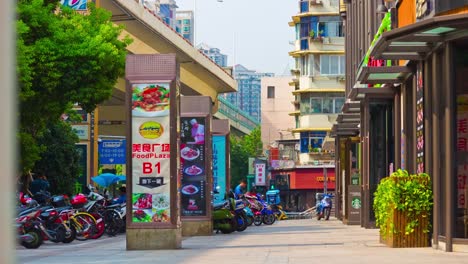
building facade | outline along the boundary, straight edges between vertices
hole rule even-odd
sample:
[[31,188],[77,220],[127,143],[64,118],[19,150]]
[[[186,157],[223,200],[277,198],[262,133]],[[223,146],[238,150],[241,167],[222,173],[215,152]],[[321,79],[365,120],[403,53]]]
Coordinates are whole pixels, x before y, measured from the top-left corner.
[[[349,204],[344,200],[351,188],[358,187],[361,194],[362,203],[360,225],[369,229],[376,226],[372,208],[372,198],[380,180],[401,167],[411,173],[429,173],[434,194],[430,238],[433,247],[447,251],[468,251],[468,189],[466,168],[468,148],[466,143],[468,139],[466,106],[468,90],[467,86],[468,58],[468,35],[465,30],[468,25],[468,4],[464,1],[423,1],[401,0],[397,1],[386,1],[383,7],[381,1],[342,1],[346,25],[346,55],[347,79],[346,86],[347,100],[332,132],[336,137],[338,179],[337,196],[341,197],[338,203],[337,213],[344,222],[350,221]],[[357,173],[357,181],[352,180],[353,170]],[[376,35],[368,35],[366,30],[371,30]]]
[[205,43],[202,43],[198,45],[197,48],[198,49],[212,60],[217,64],[222,67],[227,67],[227,55],[221,53],[220,50],[221,49],[215,48],[210,46]]
[[293,16],[289,25],[295,29],[296,34],[294,50],[289,53],[295,60],[295,66],[291,71],[293,75],[288,84],[292,87],[291,92],[292,96],[290,116],[294,118],[293,139],[278,139],[276,144],[270,147],[271,181],[280,191],[281,198],[285,201],[284,207],[289,210],[302,211],[312,207],[317,203],[316,196],[319,193],[334,191],[335,187],[334,140],[330,136],[330,132],[344,103],[345,80],[344,49],[344,39],[343,24],[340,17],[338,1],[330,0],[306,0],[298,2],[298,13]]
[[193,11],[176,11],[177,29],[179,34],[180,34],[193,45],[194,43],[194,15]]
[[288,140],[295,139],[292,131],[295,127],[295,121],[294,117],[289,115],[293,108],[292,102],[294,101],[294,95],[292,95],[293,88],[289,85],[290,77],[265,77],[261,79],[261,131],[263,146],[265,150],[270,146],[274,146],[277,140]]
[[266,77],[272,77],[275,75],[272,73],[265,73],[257,72],[254,70],[250,70],[243,66],[238,64],[233,67],[234,78],[236,79],[238,86],[238,92],[222,95],[223,97],[243,111],[247,112],[252,118],[261,123],[261,78]]
[[291,113],[296,119],[296,128],[294,132],[300,134],[300,165],[315,165],[319,163],[333,163],[332,159],[322,159],[321,155],[324,142],[329,139],[329,133],[344,102],[344,78],[345,74],[344,39],[343,25],[339,13],[339,2],[332,0],[305,0],[299,2],[299,13],[293,17],[290,26],[294,27],[296,32],[295,50],[289,53],[295,59],[294,78],[292,84],[296,88],[293,92],[296,98],[294,102],[295,111]]

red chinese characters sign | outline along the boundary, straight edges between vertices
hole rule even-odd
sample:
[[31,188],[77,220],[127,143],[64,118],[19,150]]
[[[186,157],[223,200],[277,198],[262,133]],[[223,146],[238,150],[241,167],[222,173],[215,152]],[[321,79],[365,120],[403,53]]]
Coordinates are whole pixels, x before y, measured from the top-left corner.
[[[457,152],[457,156],[464,156],[468,155],[468,95],[457,95],[457,116],[456,125],[457,139],[456,144]],[[457,167],[457,208],[467,208],[468,204],[468,164],[459,163]]]
[[416,148],[417,156],[416,161],[417,169],[417,173],[423,173],[425,170],[424,157],[425,151],[424,144],[425,146],[424,137],[424,98],[422,66],[423,65],[419,64],[416,74],[416,78],[417,82],[416,87]]
[[266,164],[264,163],[259,163],[255,164],[255,185],[258,186],[265,186],[266,184]]

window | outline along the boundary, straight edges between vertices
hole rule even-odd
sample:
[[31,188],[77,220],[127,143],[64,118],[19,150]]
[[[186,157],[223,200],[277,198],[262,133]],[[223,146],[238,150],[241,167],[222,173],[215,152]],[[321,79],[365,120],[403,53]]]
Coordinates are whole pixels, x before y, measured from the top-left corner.
[[338,21],[328,21],[326,22],[320,21],[317,26],[318,28],[318,32],[322,31],[322,36],[325,37],[344,37],[343,23]]
[[304,1],[300,1],[300,11],[301,13],[308,12],[309,10],[309,1],[307,0],[302,0]]
[[334,109],[335,107],[334,113],[340,113],[343,105],[345,101],[345,99],[343,98],[336,98],[335,100],[335,104]]
[[273,86],[268,86],[267,89],[267,98],[275,98],[275,87]]
[[340,113],[345,100],[343,97],[327,96],[317,97],[313,97],[309,94],[302,94],[300,101],[300,110],[301,114],[305,115],[312,114],[335,114]]
[[309,75],[309,63],[308,56],[302,56],[300,60],[301,71],[301,75],[305,76]]
[[320,74],[323,75],[344,75],[345,73],[345,57],[342,55],[321,55],[320,58]]

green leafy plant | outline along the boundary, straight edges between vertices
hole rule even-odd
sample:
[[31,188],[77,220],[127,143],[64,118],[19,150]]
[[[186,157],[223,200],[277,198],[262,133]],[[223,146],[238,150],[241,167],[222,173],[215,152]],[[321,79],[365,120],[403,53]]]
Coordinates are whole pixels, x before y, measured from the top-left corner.
[[309,35],[311,38],[314,38],[315,34],[315,31],[314,30],[310,30]]
[[[429,218],[433,203],[433,197],[431,181],[429,175],[425,173],[414,175],[409,174],[406,170],[400,169],[389,176],[381,180],[374,195],[375,196],[373,206],[376,218],[376,224],[380,229],[381,236],[385,238],[389,232],[395,233],[399,232],[403,232],[408,235],[414,232],[415,228],[419,226],[421,218]],[[397,230],[393,221],[393,214],[396,210],[400,211],[406,216],[407,222],[403,230]],[[430,225],[426,223],[426,226],[422,226],[424,233],[429,232]]]

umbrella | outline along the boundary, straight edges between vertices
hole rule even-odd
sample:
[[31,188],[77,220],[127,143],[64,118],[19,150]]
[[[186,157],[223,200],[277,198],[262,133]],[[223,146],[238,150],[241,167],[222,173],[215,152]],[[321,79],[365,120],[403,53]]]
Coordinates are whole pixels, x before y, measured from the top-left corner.
[[118,176],[114,174],[110,173],[104,173],[92,178],[93,181],[99,185],[103,187],[108,187],[113,184],[126,179],[127,178],[123,175],[120,175]]

